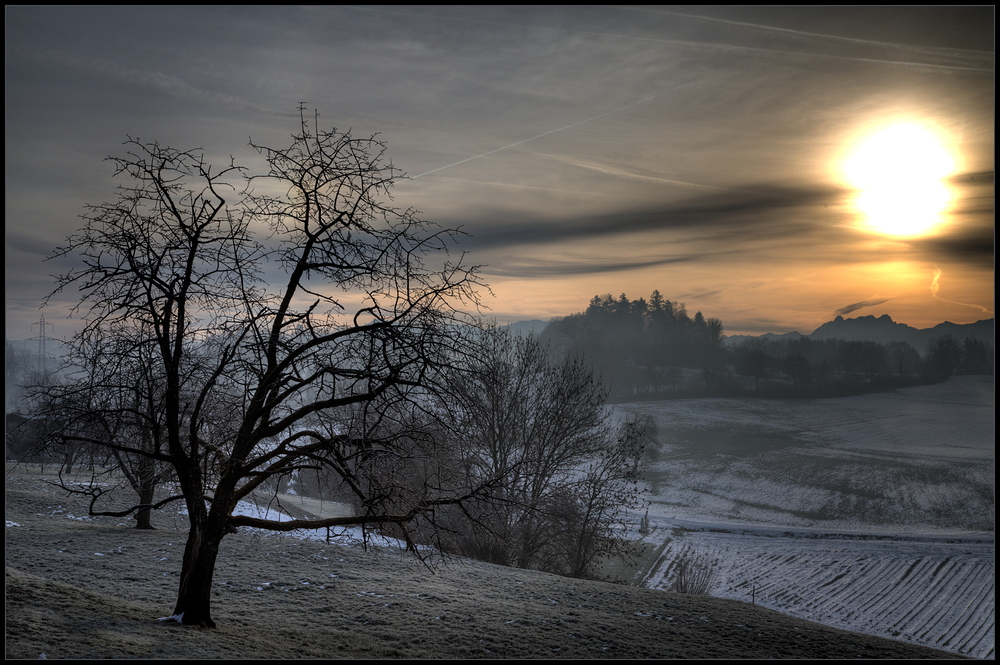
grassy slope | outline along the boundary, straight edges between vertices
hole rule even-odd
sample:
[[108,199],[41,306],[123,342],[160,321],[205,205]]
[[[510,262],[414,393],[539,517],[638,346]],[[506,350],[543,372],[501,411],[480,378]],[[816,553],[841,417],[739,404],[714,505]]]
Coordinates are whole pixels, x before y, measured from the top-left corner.
[[954,654],[830,628],[736,601],[667,593],[643,588],[563,578],[462,560],[429,570],[413,558],[394,552],[375,552],[280,537],[239,534],[224,541],[216,576],[215,617],[221,628],[209,631],[155,622],[169,613],[176,588],[184,535],[164,520],[157,531],[136,533],[114,519],[76,520],[66,516],[86,514],[84,505],[41,483],[37,474],[17,472],[7,474],[5,494],[6,518],[21,525],[6,528],[6,654],[8,658],[86,658],[109,657],[150,658],[471,658],[666,658],[954,658]]

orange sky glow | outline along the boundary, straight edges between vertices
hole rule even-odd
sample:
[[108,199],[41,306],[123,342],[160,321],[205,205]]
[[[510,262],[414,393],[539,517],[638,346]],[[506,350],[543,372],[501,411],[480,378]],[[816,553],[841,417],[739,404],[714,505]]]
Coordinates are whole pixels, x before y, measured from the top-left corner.
[[648,298],[652,291],[722,321],[726,334],[808,333],[836,316],[888,315],[917,329],[994,317],[994,64],[992,7],[663,8],[641,7],[427,7],[165,8],[7,7],[6,331],[9,339],[31,340],[43,312],[55,338],[68,338],[79,323],[67,318],[74,294],[64,294],[38,309],[64,265],[43,261],[75,228],[84,205],[112,199],[115,185],[104,157],[119,152],[127,134],[177,147],[203,146],[209,161],[258,165],[246,141],[282,146],[295,126],[299,101],[318,110],[322,121],[360,136],[378,132],[394,165],[409,175],[393,189],[395,205],[419,209],[424,218],[465,232],[460,248],[493,290],[483,314],[502,323],[558,317],[582,311],[595,294]]

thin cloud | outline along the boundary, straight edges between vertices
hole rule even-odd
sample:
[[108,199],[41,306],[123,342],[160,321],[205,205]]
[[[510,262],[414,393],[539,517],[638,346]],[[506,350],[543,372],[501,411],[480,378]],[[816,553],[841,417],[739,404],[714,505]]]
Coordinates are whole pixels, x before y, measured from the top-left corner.
[[504,188],[530,190],[567,194],[592,196],[607,197],[613,196],[613,194],[592,191],[580,189],[570,189],[554,187],[527,185],[519,183],[512,183],[495,180],[479,180],[450,176],[437,176],[438,179],[479,186],[499,187]]
[[723,291],[719,289],[703,291],[697,291],[678,294],[675,299],[684,299],[697,300],[701,301],[710,299],[723,293]]
[[995,201],[994,172],[986,172],[959,174],[950,179],[959,194],[949,216],[955,223],[939,235],[911,240],[911,246],[929,260],[939,263],[959,263],[989,268],[995,266]]
[[648,9],[649,11],[688,18],[787,34],[805,37],[811,37],[843,42],[853,44],[863,44],[887,48],[905,50],[914,52],[941,55],[951,55],[958,53],[978,60],[993,59],[992,54],[982,51],[967,49],[919,46],[894,42],[872,40],[783,28],[775,26],[752,23],[684,13],[667,10]]
[[466,158],[447,165],[438,167],[411,177],[415,179],[428,175],[512,148],[537,139],[581,125],[588,123],[653,100],[661,96],[704,81],[704,78],[674,86],[646,98],[632,102],[609,111],[527,138],[518,141],[489,151],[484,153]]
[[693,256],[681,256],[656,259],[625,261],[606,261],[590,259],[565,260],[547,259],[524,260],[517,262],[506,262],[501,266],[483,266],[483,274],[508,277],[537,278],[574,276],[633,270],[692,261],[698,258]]
[[843,316],[858,310],[879,305],[889,301],[892,298],[887,298],[883,299],[862,301],[845,306],[835,311],[835,315]]
[[670,185],[704,191],[725,192],[734,190],[727,188],[653,176],[636,173],[622,168],[618,168],[577,158],[543,153],[531,153],[542,157],[552,159],[581,168],[595,171],[616,177]]
[[928,259],[943,262],[960,263],[969,266],[973,265],[988,268],[995,266],[995,234],[993,228],[981,226],[973,229],[963,229],[951,234],[911,241],[911,245],[921,254]]
[[785,240],[815,232],[827,232],[832,226],[802,217],[792,220],[778,213],[792,209],[811,207],[819,211],[826,202],[837,203],[845,197],[844,191],[832,188],[789,187],[763,186],[721,194],[704,195],[673,203],[662,203],[585,216],[551,219],[535,217],[523,212],[495,210],[468,221],[467,231],[471,237],[463,245],[469,248],[493,249],[523,245],[541,245],[624,235],[641,232],[675,230],[698,230],[699,236],[710,238],[712,232],[725,233],[729,237],[717,237],[718,242],[778,239]]
[[[696,243],[706,250],[697,254],[704,257],[738,251],[751,245],[772,255],[784,248],[799,247],[818,260],[825,256],[841,261],[861,260],[863,255],[845,254],[844,245],[858,239],[843,205],[852,193],[848,190],[832,187],[775,185],[767,184],[686,198],[679,201],[643,205],[617,211],[549,218],[521,210],[496,209],[482,212],[474,217],[463,216],[464,229],[470,236],[462,244],[466,250],[500,251],[512,247],[565,247],[569,244],[653,232],[682,232],[686,244]],[[992,222],[992,200],[976,196],[959,200],[956,209],[979,220],[978,224],[960,223],[934,237],[896,241],[900,251],[925,260],[953,261],[990,267],[994,261],[994,232]],[[553,274],[556,270],[556,264],[539,268],[540,273]],[[567,268],[567,275],[584,273],[584,266]],[[608,257],[608,266],[625,266],[615,257]],[[521,266],[510,271],[513,275]]]
[[[857,62],[884,66],[913,68],[931,71],[964,71],[972,73],[991,74],[995,71],[992,66],[986,66],[979,51],[968,51],[968,54],[977,54],[971,66],[964,63],[959,65],[859,57],[816,52],[801,52],[755,46],[737,45],[719,42],[702,40],[691,40],[649,37],[639,35],[525,24],[524,23],[450,15],[409,12],[379,8],[356,8],[366,10],[438,20],[457,21],[496,25],[520,28],[526,30],[546,30],[646,42],[652,42],[726,53],[732,53],[795,56]],[[932,53],[932,55],[953,57],[955,49],[947,49],[948,52]],[[691,16],[692,19],[700,19],[704,17]]]
[[[630,8],[638,11],[689,19],[693,21],[721,24],[743,29],[743,36],[756,32],[769,32],[768,47],[703,42],[706,46],[713,45],[730,49],[742,49],[749,53],[755,52],[866,63],[883,66],[900,66],[941,72],[952,71],[962,71],[971,73],[990,74],[994,72],[994,53],[987,51],[948,47],[918,46],[883,40],[867,40],[779,27],[651,8]],[[811,50],[798,51],[780,47],[773,39],[781,36],[797,39],[799,45]],[[822,51],[817,49],[839,45],[847,46],[853,52],[849,54]],[[867,47],[872,57],[863,57],[855,51],[860,47]],[[896,52],[904,52],[899,55],[910,59],[897,59]],[[918,61],[913,58],[924,57],[925,61]],[[880,58],[874,54],[886,54]]]
[[151,88],[168,96],[244,111],[249,110],[272,116],[287,117],[295,117],[293,113],[273,110],[253,103],[241,97],[200,89],[175,76],[157,71],[142,70],[122,66],[112,61],[69,54],[54,50],[32,50],[14,47],[7,55],[34,61],[83,69],[99,75],[109,77],[131,85]]

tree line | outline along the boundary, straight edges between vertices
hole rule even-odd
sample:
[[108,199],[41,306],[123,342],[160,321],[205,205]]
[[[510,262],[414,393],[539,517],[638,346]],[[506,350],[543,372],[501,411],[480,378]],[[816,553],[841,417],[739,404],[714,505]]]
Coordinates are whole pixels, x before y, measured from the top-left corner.
[[815,340],[805,337],[789,340],[772,341],[762,338],[745,340],[727,350],[732,369],[730,391],[737,392],[751,390],[756,393],[777,396],[805,396],[818,397],[853,394],[918,384],[940,382],[954,375],[993,374],[992,350],[979,340],[967,338],[960,345],[950,334],[932,340],[924,357],[909,344],[901,341],[881,342],[835,339]]
[[705,318],[700,311],[690,318],[684,304],[664,299],[659,290],[654,290],[649,299],[629,300],[625,293],[616,299],[609,294],[594,296],[584,312],[554,320],[541,332],[541,338],[566,354],[582,357],[607,384],[614,399],[641,392],[658,393],[676,389],[681,378],[680,368],[705,368],[711,370],[722,367],[726,355],[722,345],[723,324],[716,318]]
[[751,338],[734,345],[724,344],[722,321],[704,316],[700,311],[690,318],[684,304],[664,299],[657,289],[647,299],[631,300],[623,293],[617,299],[608,294],[593,296],[586,311],[551,321],[540,336],[565,354],[579,356],[608,384],[611,399],[619,401],[670,396],[715,395],[719,396],[762,395],[781,397],[819,397],[851,394],[943,380],[956,374],[993,374],[994,350],[979,340],[968,338],[960,342],[948,335],[933,339],[924,357],[907,342],[880,342],[833,339],[815,340],[808,337],[778,340]]

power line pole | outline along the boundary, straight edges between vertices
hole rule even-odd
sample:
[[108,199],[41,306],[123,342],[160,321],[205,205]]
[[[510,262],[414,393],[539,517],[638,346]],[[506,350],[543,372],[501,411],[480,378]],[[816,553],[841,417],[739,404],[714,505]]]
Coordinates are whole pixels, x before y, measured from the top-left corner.
[[40,314],[40,322],[30,324],[33,326],[38,325],[40,330],[40,332],[37,338],[39,343],[38,350],[38,371],[40,375],[44,374],[46,359],[46,326],[53,326],[53,324],[45,322],[44,314]]

